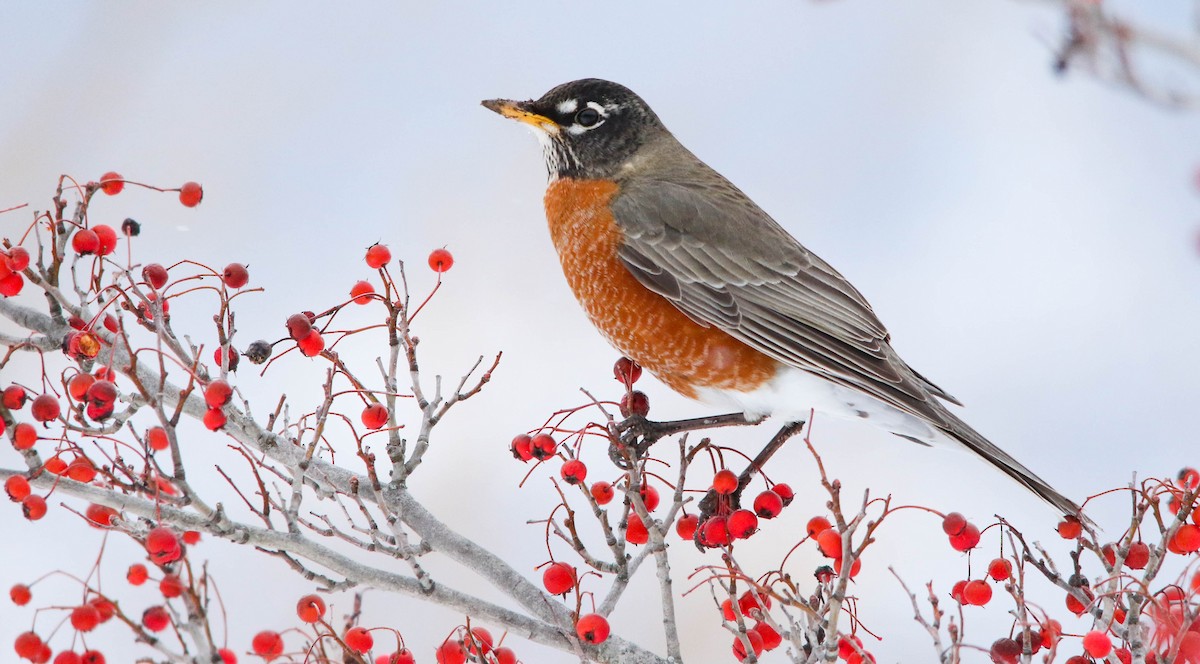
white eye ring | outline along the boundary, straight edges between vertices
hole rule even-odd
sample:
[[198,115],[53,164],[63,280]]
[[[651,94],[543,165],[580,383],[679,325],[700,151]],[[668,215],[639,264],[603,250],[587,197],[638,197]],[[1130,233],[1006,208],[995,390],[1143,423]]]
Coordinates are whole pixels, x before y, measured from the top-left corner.
[[574,135],[578,135],[595,128],[603,124],[607,118],[607,110],[601,105],[595,102],[588,102],[585,106],[576,113],[573,119],[573,124],[568,128],[568,132]]

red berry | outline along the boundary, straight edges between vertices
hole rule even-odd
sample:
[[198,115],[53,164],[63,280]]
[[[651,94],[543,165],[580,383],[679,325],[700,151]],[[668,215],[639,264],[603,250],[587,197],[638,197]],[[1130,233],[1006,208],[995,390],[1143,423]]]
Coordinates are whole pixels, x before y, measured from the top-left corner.
[[[495,648],[493,652],[498,664],[517,664],[517,658],[515,653],[511,648],[505,647]],[[402,664],[414,664],[412,661],[401,663]]]
[[66,469],[66,475],[77,482],[88,483],[95,479],[96,473],[95,467],[90,460],[85,457],[81,457],[71,462]]
[[312,325],[313,321],[309,316],[304,313],[297,313],[288,317],[286,324],[290,337],[294,340],[299,341],[303,339],[309,335],[313,329]]
[[178,597],[182,595],[185,588],[181,579],[176,574],[167,574],[160,581],[159,588],[162,595],[167,599]]
[[13,272],[0,279],[0,295],[7,297],[13,297],[19,294],[23,289],[24,283],[24,279],[20,273]]
[[109,507],[93,503],[88,505],[85,511],[85,516],[91,525],[99,527],[110,527],[118,516],[117,510]]
[[371,403],[364,408],[361,415],[361,420],[364,426],[370,429],[377,430],[383,427],[387,422],[389,413],[386,407],[379,403]]
[[61,412],[61,408],[58,399],[51,394],[41,394],[32,401],[31,410],[31,415],[37,422],[47,422],[57,419]]
[[97,235],[98,245],[95,253],[100,256],[105,256],[110,254],[115,250],[117,242],[117,233],[112,227],[104,224],[100,224],[92,227],[92,231]]
[[968,581],[964,587],[962,593],[963,603],[971,605],[983,606],[990,602],[993,594],[992,588],[985,580],[976,580]]
[[138,586],[142,585],[148,578],[148,571],[145,565],[139,563],[135,563],[130,565],[127,571],[127,580],[131,585]]
[[153,529],[147,534],[145,547],[153,563],[160,565],[173,562],[182,556],[182,546],[174,531],[164,526],[160,526]]
[[832,527],[832,525],[828,519],[821,516],[811,518],[807,523],[806,530],[809,537],[814,538],[820,533]]
[[192,530],[187,530],[182,533],[181,539],[185,544],[192,545],[199,543],[201,535],[198,531]]
[[217,651],[217,653],[221,658],[223,664],[237,664],[238,660],[236,654],[231,650],[227,648],[222,648]]
[[712,488],[717,494],[724,495],[728,495],[737,490],[739,484],[737,475],[730,470],[726,469],[721,469],[715,475],[712,484]]
[[950,544],[956,551],[965,552],[971,550],[979,543],[981,535],[977,527],[972,524],[967,523],[961,532],[950,537]]
[[100,616],[100,623],[104,623],[111,619],[116,613],[116,605],[105,597],[98,595],[89,600],[88,604],[94,607],[98,612]]
[[298,346],[302,354],[308,357],[313,357],[321,353],[325,346],[323,338],[318,331],[312,330],[309,334],[298,342]]
[[350,295],[351,299],[354,303],[362,305],[369,304],[372,300],[372,295],[375,291],[373,286],[368,281],[360,280],[353,285],[350,291]]
[[1014,639],[1005,637],[997,640],[992,644],[989,653],[991,659],[994,664],[1018,664],[1022,651],[1022,646]]
[[[1200,487],[1200,471],[1193,468],[1185,468],[1179,471],[1177,478],[1180,485],[1184,488],[1194,490]],[[14,267],[14,270],[19,269]]]
[[145,266],[142,271],[142,279],[151,286],[154,290],[160,290],[167,284],[169,276],[166,268],[160,264],[156,263],[152,263]]
[[[415,664],[416,661],[412,651],[406,648],[401,649],[389,655],[380,655],[375,660],[375,664]],[[516,664],[515,660],[508,664]],[[508,650],[506,647],[500,650]]]
[[10,249],[7,256],[4,261],[8,269],[14,272],[19,272],[28,267],[31,258],[29,252],[25,248],[18,246]]
[[165,429],[157,426],[148,430],[146,434],[146,440],[148,445],[152,450],[159,451],[166,450],[169,446],[169,438]]
[[493,638],[489,631],[484,628],[478,627],[474,627],[469,632],[465,640],[469,654],[482,657],[488,654],[492,651],[493,643]]
[[[849,575],[850,578],[855,578],[861,569],[862,563],[861,559],[856,558],[850,566]],[[833,569],[839,576],[842,573],[843,561],[842,557],[834,559]]]
[[194,207],[202,201],[203,195],[203,190],[200,184],[193,182],[185,182],[180,189],[179,199],[182,204],[187,207]]
[[751,511],[744,509],[740,509],[731,513],[727,518],[727,523],[731,536],[736,539],[744,539],[748,538],[758,530],[758,517]]
[[764,650],[770,651],[776,648],[782,644],[782,637],[768,622],[758,622],[753,629],[759,635],[762,640]]
[[737,615],[744,615],[739,612],[735,613],[734,605],[731,598],[726,598],[721,604],[721,610],[723,619],[730,622],[734,621]]
[[120,193],[123,189],[125,185],[124,178],[117,172],[110,171],[102,175],[99,182],[101,190],[106,194],[111,196]]
[[640,379],[642,372],[642,367],[636,362],[627,357],[622,357],[616,361],[613,369],[615,379],[625,385],[627,389],[629,388]]
[[762,653],[764,647],[761,636],[755,631],[751,629],[745,633],[745,640],[739,637],[735,636],[732,649],[735,659],[740,662],[746,660],[749,653],[747,652],[745,642],[749,642],[751,649],[756,656]]
[[826,557],[838,559],[842,557],[843,553],[843,547],[841,534],[835,529],[831,527],[819,533],[815,539],[818,546],[821,551]]
[[357,626],[349,629],[343,637],[343,641],[350,650],[360,653],[364,653],[370,650],[374,644],[374,640],[369,631],[362,627]]
[[760,517],[766,519],[771,519],[779,515],[783,507],[783,503],[782,499],[778,494],[771,490],[767,490],[760,493],[755,499],[753,504],[754,512]]
[[623,417],[629,417],[633,415],[644,417],[648,416],[649,408],[648,396],[644,393],[640,391],[631,391],[622,396],[618,404],[619,411]]
[[742,615],[752,617],[757,619],[761,617],[763,611],[769,611],[772,605],[772,601],[769,595],[763,592],[747,590],[738,598],[738,608]]
[[577,622],[576,629],[578,636],[585,642],[592,645],[596,645],[603,642],[608,638],[610,631],[610,627],[608,622],[603,616],[594,613],[582,616]]
[[452,639],[447,639],[435,652],[435,659],[438,664],[465,664],[467,657],[467,652],[459,641]]
[[1073,516],[1066,516],[1057,526],[1058,532],[1063,539],[1075,539],[1079,537],[1082,531],[1081,524],[1077,518]]
[[24,476],[18,475],[9,476],[5,481],[5,490],[10,499],[15,502],[21,501],[31,494],[31,487],[28,481]]
[[202,419],[203,423],[209,430],[214,431],[222,429],[227,422],[227,418],[223,411],[219,408],[209,408],[206,412]]
[[71,245],[74,252],[79,255],[86,255],[96,253],[100,245],[100,240],[97,234],[91,229],[84,228],[77,231],[72,237]]
[[1141,541],[1131,542],[1125,561],[1125,565],[1131,569],[1136,570],[1140,570],[1145,568],[1149,561],[1150,553],[1149,546],[1145,543]]
[[56,455],[46,460],[42,467],[48,473],[61,476],[67,472],[68,464],[60,456]]
[[952,512],[944,516],[942,526],[945,534],[949,536],[954,536],[960,534],[964,528],[968,525],[966,518],[960,513],[956,512]]
[[12,437],[13,446],[18,450],[24,450],[31,449],[37,441],[37,432],[33,425],[24,422],[18,424],[13,428]]
[[840,659],[847,660],[853,655],[857,654],[862,647],[862,642],[860,638],[852,634],[851,635],[839,637],[838,644],[838,655]]
[[450,252],[443,248],[431,251],[428,259],[428,263],[431,269],[438,273],[443,273],[447,271],[452,267],[454,260]]
[[220,408],[229,402],[232,396],[232,387],[228,382],[222,379],[217,379],[212,381],[206,386],[204,394],[207,405],[211,408]]
[[614,489],[610,483],[601,481],[593,484],[590,488],[591,494],[598,505],[606,505],[613,500],[615,493]]
[[786,507],[791,504],[794,499],[794,492],[788,484],[784,483],[776,483],[771,488],[782,498],[784,507]]
[[22,502],[22,508],[25,518],[31,521],[35,521],[41,519],[47,513],[47,505],[44,499],[38,495],[34,494],[26,497]]
[[647,511],[652,512],[656,510],[660,503],[660,495],[657,489],[653,486],[645,483],[639,490],[639,494]]
[[587,473],[587,467],[583,462],[577,459],[572,459],[564,463],[560,470],[561,475],[564,480],[570,484],[580,484],[586,479]]
[[516,459],[526,462],[533,458],[532,443],[532,437],[526,434],[520,434],[514,437],[510,445],[511,452]]
[[1012,566],[1009,560],[1002,558],[996,558],[988,564],[988,574],[994,580],[999,582],[1004,581],[1010,578],[1012,574]]
[[531,440],[531,450],[533,458],[543,461],[554,456],[557,449],[557,445],[551,436],[543,433],[533,436]]
[[87,391],[96,380],[91,374],[81,372],[74,375],[68,382],[68,392],[73,399],[77,401],[81,401],[86,397]]
[[53,664],[82,664],[82,659],[80,655],[72,651],[62,651],[53,659]]
[[387,246],[379,243],[370,246],[366,253],[365,260],[368,266],[374,269],[379,269],[383,267],[391,261],[392,255]]
[[726,517],[722,516],[712,516],[705,520],[700,526],[701,531],[700,538],[700,542],[705,546],[711,548],[729,545],[731,540]]
[[249,276],[247,266],[237,263],[231,263],[224,268],[222,276],[224,282],[229,288],[240,289],[248,283]]
[[11,385],[3,390],[2,402],[5,407],[11,410],[19,410],[24,407],[28,397],[25,389],[18,385]]
[[101,621],[100,611],[90,604],[84,604],[73,609],[70,616],[70,621],[72,625],[77,631],[84,632],[88,632],[94,629]]
[[252,640],[252,651],[257,655],[269,661],[277,657],[283,653],[284,645],[282,638],[279,633],[269,630],[264,630],[257,633]]
[[160,299],[158,293],[153,291],[146,294],[146,302],[139,304],[138,312],[144,318],[148,320],[154,320],[157,314],[156,307],[160,308],[164,316],[169,313],[170,307],[170,301],[166,298]]
[[113,403],[119,394],[114,383],[108,380],[98,380],[90,385],[85,395],[88,402],[102,405]]
[[16,584],[11,587],[9,595],[12,602],[18,606],[23,606],[27,604],[31,601],[31,589],[26,584]]
[[41,638],[35,633],[31,631],[27,631],[18,635],[15,641],[15,650],[18,656],[27,659],[32,659],[38,655],[43,645]]
[[676,531],[680,538],[689,541],[693,539],[699,524],[699,519],[697,515],[693,514],[688,514],[680,517],[676,524]]
[[1182,553],[1190,553],[1200,550],[1200,528],[1193,524],[1187,523],[1179,527],[1170,543],[1177,550]]
[[649,538],[649,533],[647,528],[639,515],[635,514],[630,514],[628,518],[625,537],[628,542],[635,545],[645,544]]
[[321,619],[325,614],[326,610],[326,605],[323,599],[317,595],[313,594],[303,596],[298,602],[297,607],[297,613],[300,619],[306,623],[315,623]]
[[1112,650],[1112,644],[1109,638],[1105,632],[1097,630],[1089,631],[1083,638],[1082,643],[1083,647],[1089,656],[1095,659],[1104,659]]
[[554,562],[547,566],[543,572],[543,585],[551,595],[563,595],[576,585],[576,569],[564,562]]
[[159,632],[165,630],[170,623],[170,615],[164,607],[155,605],[145,610],[142,617],[142,624],[149,630],[153,632]]

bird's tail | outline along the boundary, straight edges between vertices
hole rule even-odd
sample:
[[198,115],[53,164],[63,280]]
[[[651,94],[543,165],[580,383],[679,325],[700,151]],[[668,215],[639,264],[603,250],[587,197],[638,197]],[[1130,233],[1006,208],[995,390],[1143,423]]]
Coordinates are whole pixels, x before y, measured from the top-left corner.
[[946,424],[940,427],[945,434],[963,445],[986,460],[1064,514],[1076,517],[1083,521],[1089,521],[1082,515],[1080,506],[1060,493],[1022,464],[992,443],[948,410],[943,408],[942,415]]

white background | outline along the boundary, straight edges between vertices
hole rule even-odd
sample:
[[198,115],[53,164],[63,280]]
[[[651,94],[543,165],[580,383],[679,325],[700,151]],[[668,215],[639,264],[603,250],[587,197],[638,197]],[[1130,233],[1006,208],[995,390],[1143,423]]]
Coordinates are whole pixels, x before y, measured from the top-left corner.
[[[1196,224],[1200,207],[1192,181],[1200,154],[1198,116],[1166,111],[1078,72],[1056,77],[1050,67],[1062,27],[1055,11],[1015,2],[845,0],[833,3],[464,3],[330,5],[314,3],[9,3],[0,10],[0,208],[25,202],[45,210],[60,172],[87,181],[109,170],[165,187],[200,180],[207,194],[201,207],[185,210],[172,196],[134,189],[93,205],[94,224],[137,218],[145,231],[133,246],[136,261],[245,262],[264,294],[240,300],[240,341],[279,336],[288,313],[332,305],[369,272],[360,261],[365,247],[380,240],[411,265],[415,292],[433,283],[423,259],[433,247],[447,246],[458,261],[419,325],[427,371],[456,376],[479,355],[503,350],[506,358],[488,391],[450,416],[413,486],[437,513],[529,572],[547,558],[539,527],[524,522],[546,516],[553,502],[543,475],[518,492],[525,468],[508,457],[508,438],[538,425],[554,409],[579,403],[581,385],[615,399],[609,368],[616,355],[588,325],[564,284],[541,217],[544,174],[537,146],[526,131],[477,106],[481,98],[533,98],[560,82],[593,75],[625,83],[647,99],[684,144],[723,173],[866,293],[910,364],[968,404],[964,418],[1075,499],[1198,461],[1192,419],[1198,393]],[[1053,544],[1055,513],[967,454],[918,448],[870,429],[818,419],[814,440],[851,497],[868,487],[901,503],[962,511],[981,525],[1000,512]],[[942,591],[967,573],[967,560],[947,548],[936,519],[912,510],[884,527],[855,587],[863,621],[887,639],[872,646],[883,662],[935,660],[887,563],[915,587],[933,577]],[[230,644],[241,653],[256,630],[294,625],[293,602],[307,589],[284,565],[208,540],[192,554],[209,558],[230,614]],[[52,501],[52,516],[29,525],[13,505],[0,510],[0,588],[56,569],[85,575],[101,541]],[[797,446],[786,450],[774,474],[798,489],[797,503],[740,551],[744,563],[772,567],[823,503],[811,459]],[[397,627],[424,660],[462,616],[369,592],[365,624]],[[293,357],[263,378],[244,370],[237,380],[261,415],[286,388],[299,411],[315,404],[322,367]],[[733,661],[705,590],[681,601],[688,661]],[[661,652],[649,583],[612,617],[616,631]],[[134,549],[116,542],[104,558],[103,581],[138,616],[156,592],[120,585]],[[177,327],[212,345],[210,297],[172,304]],[[968,640],[985,646],[1009,630],[1001,606],[966,611]],[[646,381],[657,418],[696,416],[706,411]],[[36,604],[78,602],[77,589],[61,576],[35,589]],[[135,657],[118,625],[106,625],[95,635],[118,663]],[[0,649],[33,618],[0,601]],[[366,338],[341,350],[367,374],[384,345]],[[224,442],[202,430],[188,440],[200,473]],[[1139,18],[1168,30],[1189,17],[1176,4]],[[431,559],[436,579],[491,595],[490,590]],[[1125,500],[1099,504],[1096,514],[1116,537]],[[516,640],[513,644],[527,663],[572,659]],[[675,564],[681,591],[700,559],[681,545]],[[2,235],[18,236],[31,217],[25,210],[0,217]],[[750,451],[767,433],[755,431],[721,438]],[[805,580],[819,561],[808,547],[792,573]],[[975,574],[998,547],[993,535],[976,561]],[[3,380],[37,381],[14,365]],[[43,632],[62,615],[52,611],[37,620]],[[1060,595],[1044,594],[1051,611],[1062,615]]]

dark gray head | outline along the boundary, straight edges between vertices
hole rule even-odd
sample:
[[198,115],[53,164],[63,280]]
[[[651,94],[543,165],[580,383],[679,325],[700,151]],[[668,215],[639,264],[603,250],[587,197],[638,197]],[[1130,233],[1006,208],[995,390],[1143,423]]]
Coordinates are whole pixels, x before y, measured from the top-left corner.
[[622,165],[630,161],[641,147],[651,140],[669,134],[655,113],[640,97],[624,86],[600,79],[582,79],[557,86],[538,99],[529,101],[487,100],[481,103],[486,107],[505,116],[529,124],[543,144],[547,167],[551,178],[614,179]]

